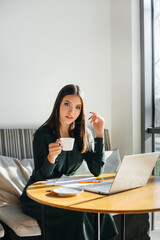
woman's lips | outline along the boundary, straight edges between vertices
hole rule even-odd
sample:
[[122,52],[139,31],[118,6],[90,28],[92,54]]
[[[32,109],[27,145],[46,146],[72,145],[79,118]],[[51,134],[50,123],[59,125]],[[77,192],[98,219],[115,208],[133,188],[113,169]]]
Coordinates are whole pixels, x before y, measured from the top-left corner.
[[72,119],[74,118],[70,116],[66,116],[67,119]]

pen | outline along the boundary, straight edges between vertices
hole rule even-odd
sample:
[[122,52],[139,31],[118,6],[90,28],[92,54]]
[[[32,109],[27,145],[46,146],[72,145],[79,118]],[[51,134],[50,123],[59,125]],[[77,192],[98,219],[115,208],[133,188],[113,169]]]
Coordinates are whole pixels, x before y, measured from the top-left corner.
[[55,194],[54,190],[46,190],[46,192],[53,194]]
[[80,183],[100,183],[102,181],[79,181],[81,182],[77,182]]

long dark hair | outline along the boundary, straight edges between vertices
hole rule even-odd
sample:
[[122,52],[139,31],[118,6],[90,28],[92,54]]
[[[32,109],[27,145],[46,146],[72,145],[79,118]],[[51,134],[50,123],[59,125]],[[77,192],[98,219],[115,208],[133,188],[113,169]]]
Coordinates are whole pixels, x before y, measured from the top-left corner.
[[79,86],[77,85],[70,84],[63,87],[58,94],[56,99],[54,105],[52,112],[49,118],[48,119],[43,125],[50,125],[51,128],[53,132],[57,137],[58,139],[60,136],[60,122],[59,117],[60,105],[62,101],[63,98],[67,95],[76,95],[80,97],[82,102],[82,106],[81,111],[79,116],[75,121],[75,122],[70,125],[69,132],[70,137],[75,137],[75,140],[77,143],[79,150],[83,153],[86,151],[87,147],[87,140],[86,127],[85,114],[84,97],[82,92]]

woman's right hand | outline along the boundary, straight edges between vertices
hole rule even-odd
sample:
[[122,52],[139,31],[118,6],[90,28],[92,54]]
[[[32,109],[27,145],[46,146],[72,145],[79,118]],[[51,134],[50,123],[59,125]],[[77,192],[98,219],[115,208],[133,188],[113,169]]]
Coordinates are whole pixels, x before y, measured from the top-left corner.
[[49,153],[47,157],[47,158],[50,163],[54,164],[57,157],[61,152],[62,150],[62,148],[60,144],[60,140],[58,139],[57,138],[56,142],[49,144]]

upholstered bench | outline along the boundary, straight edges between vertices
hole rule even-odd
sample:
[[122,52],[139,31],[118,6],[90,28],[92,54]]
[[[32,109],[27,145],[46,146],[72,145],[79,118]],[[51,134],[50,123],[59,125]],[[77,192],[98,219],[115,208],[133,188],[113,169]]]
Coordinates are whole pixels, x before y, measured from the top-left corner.
[[24,129],[4,129],[0,131],[0,194],[0,221],[3,227],[1,231],[5,234],[2,237],[3,240],[42,240],[41,230],[36,220],[25,214],[22,211],[19,198],[32,172],[34,165],[33,161],[32,148],[32,142],[33,134],[35,130],[31,129],[24,130]]
[[[19,160],[15,158],[0,156],[0,180],[1,178],[0,187],[0,220],[5,230],[5,234],[3,239],[10,240],[17,240],[25,237],[29,240],[34,239],[41,239],[41,231],[39,226],[36,220],[27,215],[23,213],[21,208],[19,198],[26,183],[28,179],[31,174],[33,167],[33,159],[27,159]],[[35,238],[35,236],[39,236],[39,238]]]

